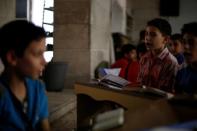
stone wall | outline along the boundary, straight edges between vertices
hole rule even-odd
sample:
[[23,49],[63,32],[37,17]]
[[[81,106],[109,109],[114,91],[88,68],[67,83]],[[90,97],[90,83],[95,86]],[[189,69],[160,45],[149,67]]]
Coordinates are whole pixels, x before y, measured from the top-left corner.
[[[14,19],[15,19],[15,0],[0,0],[0,27],[6,23]],[[0,73],[3,71],[4,67],[0,59]]]
[[130,4],[130,10],[128,11],[131,11],[130,14],[132,18],[132,32],[130,37],[132,38],[132,42],[135,44],[137,44],[137,42],[139,39],[139,34],[140,30],[144,29],[147,22],[148,21],[153,18],[158,17],[159,17],[159,0],[128,0]]
[[92,0],[54,0],[54,56],[53,61],[60,61],[67,62],[68,64],[68,69],[65,80],[66,86],[65,84],[66,88],[74,87],[73,86],[73,84],[77,81],[82,81],[89,80],[90,76],[90,1]]
[[65,80],[66,88],[72,88],[74,83],[78,81],[87,81],[92,78],[94,78],[94,72],[99,63],[103,61],[111,61],[111,50],[110,52],[111,46],[111,18],[110,14],[111,6],[111,0],[55,0],[54,7],[55,7],[54,16],[54,56],[53,61],[63,61],[68,63],[68,71]]
[[90,50],[91,54],[90,55],[90,60],[91,78],[94,78],[94,73],[96,68],[99,64],[103,62],[108,62],[109,64],[112,60],[112,46],[111,28],[111,18],[110,14],[111,8],[111,0],[92,0],[91,3],[91,22],[90,37],[91,35]]
[[15,0],[0,0],[0,26],[1,26],[9,21],[13,20],[14,18],[15,20]]

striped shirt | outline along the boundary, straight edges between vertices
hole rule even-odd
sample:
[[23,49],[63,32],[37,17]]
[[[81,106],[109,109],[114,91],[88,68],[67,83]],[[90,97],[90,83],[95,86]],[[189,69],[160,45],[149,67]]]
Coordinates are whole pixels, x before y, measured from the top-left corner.
[[160,89],[165,91],[172,92],[175,80],[175,78],[178,68],[178,64],[176,58],[171,54],[167,48],[165,48],[158,56],[154,57],[150,50],[149,52],[148,52],[141,58],[140,63],[140,71],[138,77],[138,82],[139,82],[143,85],[144,85]]

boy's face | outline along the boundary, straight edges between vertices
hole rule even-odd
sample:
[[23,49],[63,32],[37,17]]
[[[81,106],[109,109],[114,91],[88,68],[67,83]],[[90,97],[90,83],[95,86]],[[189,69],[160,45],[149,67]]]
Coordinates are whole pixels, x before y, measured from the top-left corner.
[[43,55],[46,48],[45,47],[45,38],[42,39],[38,41],[33,41],[26,49],[22,58],[17,58],[17,63],[16,68],[18,68],[17,71],[18,69],[20,74],[21,72],[21,75],[27,76],[32,78],[35,79],[39,77],[41,75],[46,63]]
[[137,53],[135,49],[131,50],[127,55],[127,57],[131,60],[136,60],[137,58]]
[[170,46],[172,53],[175,54],[175,55],[183,52],[183,45],[180,40],[172,40]]
[[195,63],[197,62],[197,36],[193,35],[194,34],[185,33],[183,37],[184,41],[184,52],[185,58],[188,64]]
[[164,48],[166,43],[167,43],[167,36],[164,36],[157,27],[151,26],[147,26],[146,29],[145,38],[145,42],[148,49],[152,50],[156,50]]

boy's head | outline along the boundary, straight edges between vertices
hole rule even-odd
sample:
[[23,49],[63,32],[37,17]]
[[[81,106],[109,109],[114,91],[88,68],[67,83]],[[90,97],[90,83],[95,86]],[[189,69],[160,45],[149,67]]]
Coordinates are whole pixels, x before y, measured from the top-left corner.
[[137,56],[136,47],[130,44],[125,44],[127,45],[123,45],[122,49],[121,47],[122,56],[130,60],[136,60]]
[[193,63],[197,63],[197,22],[191,22],[193,23],[188,23],[183,25],[181,32],[182,30],[182,32],[184,43],[184,53],[186,60],[188,63],[189,64]]
[[41,73],[46,63],[44,59],[43,54],[45,50],[45,40],[46,34],[43,28],[36,26],[32,23],[25,20],[16,20],[6,24],[2,27],[0,29],[0,56],[4,65],[6,70],[8,69],[14,71],[19,75],[33,77],[33,78],[37,78]]
[[41,28],[36,26],[32,23],[25,20],[18,20],[5,24],[0,30],[0,57],[1,57],[4,64],[6,65],[7,63],[6,56],[7,52],[11,51],[15,51],[14,52],[17,57],[23,57],[25,50],[33,41],[38,41],[41,39],[46,37],[46,33],[45,33],[44,29]]
[[160,18],[157,18],[147,22],[145,38],[145,42],[148,49],[155,50],[159,50],[164,48],[166,44],[167,43],[168,43],[170,35],[171,35],[171,31],[172,31],[171,27],[168,21],[165,20]]
[[178,34],[174,34],[171,36],[170,47],[171,50],[174,55],[178,54],[183,53],[183,40],[182,35],[177,33]]

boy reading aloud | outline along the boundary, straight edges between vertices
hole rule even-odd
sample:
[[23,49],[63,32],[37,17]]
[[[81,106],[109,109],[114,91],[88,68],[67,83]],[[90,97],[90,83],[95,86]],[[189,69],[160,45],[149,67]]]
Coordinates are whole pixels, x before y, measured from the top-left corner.
[[171,33],[171,27],[168,21],[167,21],[163,19],[157,18],[148,22],[146,27],[145,38],[145,43],[149,51],[145,54],[142,57],[140,61],[140,72],[138,76],[138,79],[141,84],[147,86],[160,89],[169,92],[173,92],[173,88],[175,80],[176,73],[178,69],[178,64],[176,59],[169,51],[166,46],[166,45],[169,41]]

